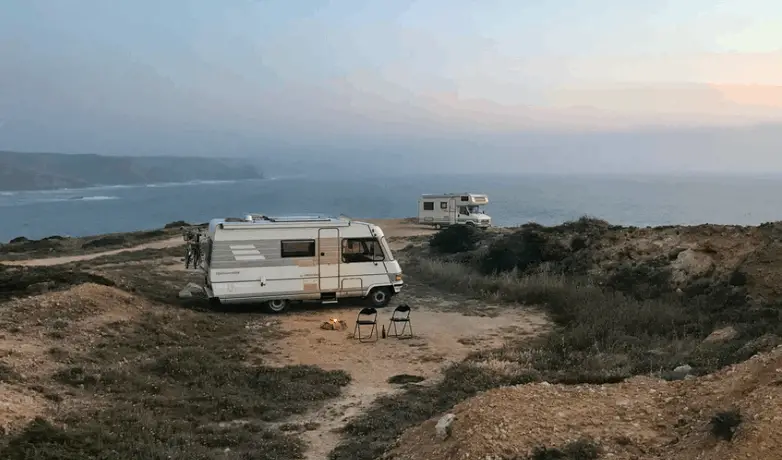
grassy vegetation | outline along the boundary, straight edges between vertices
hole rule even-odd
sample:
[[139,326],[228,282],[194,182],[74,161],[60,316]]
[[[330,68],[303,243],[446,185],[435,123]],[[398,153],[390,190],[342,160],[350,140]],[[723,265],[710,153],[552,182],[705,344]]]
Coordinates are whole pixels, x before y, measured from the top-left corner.
[[[380,399],[368,413],[349,423],[345,430],[345,440],[331,455],[332,460],[367,460],[376,458],[407,428],[448,410],[454,405],[478,392],[504,385],[541,380],[564,384],[617,382],[637,374],[655,374],[665,378],[676,378],[672,370],[683,363],[692,366],[694,374],[703,374],[746,359],[777,344],[782,332],[778,305],[748,302],[745,287],[732,284],[730,280],[707,280],[676,294],[670,287],[664,265],[622,267],[600,284],[588,277],[588,249],[609,226],[602,222],[583,219],[564,226],[581,231],[578,238],[562,238],[562,228],[554,229],[529,225],[510,235],[495,237],[473,251],[446,257],[419,253],[405,254],[405,271],[419,280],[451,291],[498,301],[541,306],[547,310],[556,327],[542,339],[509,344],[501,349],[479,352],[447,370],[441,383],[430,387],[413,387],[401,394]],[[738,338],[718,343],[705,343],[704,339],[714,330],[729,324],[738,331]]]
[[145,249],[129,251],[124,251],[116,254],[112,254],[98,257],[84,261],[74,263],[73,266],[78,268],[87,269],[103,265],[120,264],[125,264],[131,262],[143,262],[147,263],[156,262],[166,258],[175,257],[184,259],[185,253],[185,245],[180,245],[159,249]]
[[299,439],[268,427],[268,422],[277,422],[337,395],[350,379],[344,372],[328,372],[309,366],[269,367],[247,362],[258,361],[264,350],[248,341],[244,324],[248,318],[238,315],[196,314],[168,311],[147,313],[138,321],[112,323],[101,331],[102,340],[86,355],[69,357],[70,366],[54,375],[55,381],[73,388],[67,392],[80,399],[95,401],[90,411],[71,414],[54,424],[41,420],[33,421],[24,432],[9,440],[0,451],[0,459],[100,459],[172,458],[283,459],[299,458],[304,448]]
[[103,277],[71,268],[57,267],[21,267],[0,265],[0,302],[15,297],[23,297],[51,291],[64,289],[87,282],[112,286],[113,282]]
[[57,236],[52,236],[37,240],[33,240],[22,237],[15,238],[6,244],[0,244],[0,260],[22,260],[34,258],[67,256],[99,252],[130,247],[171,238],[179,235],[179,226],[160,229],[123,233],[110,234],[76,238]]
[[[307,366],[270,367],[263,364],[264,344],[281,334],[260,314],[216,313],[201,305],[178,300],[177,292],[187,280],[181,272],[175,272],[140,259],[138,253],[124,253],[64,266],[3,269],[5,287],[20,273],[25,273],[20,282],[49,278],[58,281],[51,289],[62,289],[88,280],[116,286],[157,302],[158,309],[145,311],[138,319],[109,323],[98,330],[88,353],[52,348],[51,356],[68,365],[52,376],[52,380],[36,382],[36,387],[50,400],[73,404],[76,409],[54,420],[35,419],[22,432],[0,439],[0,458],[12,460],[153,459],[246,459],[275,460],[300,458],[305,448],[297,434],[286,432],[269,425],[304,412],[338,395],[351,378],[346,373]],[[0,362],[0,381],[17,381],[14,371]],[[17,297],[38,293],[19,284],[18,288],[5,289]],[[168,257],[173,249],[145,251],[147,256]],[[138,262],[120,267],[111,264],[130,261]],[[252,320],[263,327],[246,327]]]

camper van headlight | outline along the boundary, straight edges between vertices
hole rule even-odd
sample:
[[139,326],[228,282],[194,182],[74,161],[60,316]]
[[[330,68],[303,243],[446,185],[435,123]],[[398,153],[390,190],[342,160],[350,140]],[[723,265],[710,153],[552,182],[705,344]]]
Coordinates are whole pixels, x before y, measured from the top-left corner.
[[395,281],[402,281],[402,274],[400,273],[395,276]]

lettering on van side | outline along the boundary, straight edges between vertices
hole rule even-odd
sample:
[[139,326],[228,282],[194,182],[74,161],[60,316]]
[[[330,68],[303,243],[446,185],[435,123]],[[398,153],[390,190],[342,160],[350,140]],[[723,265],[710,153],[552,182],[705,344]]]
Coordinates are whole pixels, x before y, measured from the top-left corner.
[[216,275],[236,275],[240,274],[240,271],[233,271],[229,272],[216,272]]

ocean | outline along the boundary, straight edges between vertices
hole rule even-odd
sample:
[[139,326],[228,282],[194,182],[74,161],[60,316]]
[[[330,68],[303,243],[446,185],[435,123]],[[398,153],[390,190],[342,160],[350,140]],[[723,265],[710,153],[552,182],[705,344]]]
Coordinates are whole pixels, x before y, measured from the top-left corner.
[[268,214],[342,214],[355,218],[403,218],[417,215],[417,198],[424,193],[469,192],[489,194],[490,204],[485,208],[496,226],[510,226],[532,221],[544,224],[556,224],[585,215],[603,218],[614,224],[641,226],[702,223],[755,224],[782,219],[782,177],[657,176],[503,176],[480,174],[441,176],[412,175],[395,177],[377,176],[370,170],[348,173],[342,180],[296,176],[232,182],[219,181],[135,186],[111,186],[51,191],[0,192],[0,242],[20,236],[36,239],[52,235],[77,236],[158,228],[169,222],[180,220],[198,223],[217,217],[241,216],[250,212]]

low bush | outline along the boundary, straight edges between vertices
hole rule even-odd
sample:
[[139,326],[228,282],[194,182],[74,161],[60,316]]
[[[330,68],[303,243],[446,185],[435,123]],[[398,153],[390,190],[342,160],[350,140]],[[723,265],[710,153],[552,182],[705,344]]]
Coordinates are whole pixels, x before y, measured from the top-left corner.
[[480,263],[480,270],[485,274],[495,274],[514,271],[523,272],[536,267],[545,262],[561,262],[571,254],[572,250],[557,238],[539,229],[528,227],[493,242]]
[[113,287],[113,282],[103,277],[61,266],[19,267],[0,265],[0,301],[15,297],[24,297],[39,294],[50,291],[65,289],[80,284],[89,282]]
[[452,225],[441,230],[432,237],[430,241],[430,247],[437,252],[445,254],[453,254],[466,252],[474,250],[483,237],[483,230],[471,225]]
[[113,246],[121,246],[127,243],[127,237],[123,235],[110,235],[90,240],[82,244],[82,249],[88,249],[103,248]]
[[190,225],[188,222],[181,220],[177,221],[174,221],[169,223],[164,226],[164,229],[177,229],[183,227],[189,227]]
[[714,437],[721,440],[728,441],[732,440],[736,430],[743,420],[740,413],[736,408],[731,410],[718,412],[711,420],[711,432]]

